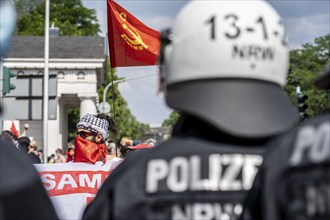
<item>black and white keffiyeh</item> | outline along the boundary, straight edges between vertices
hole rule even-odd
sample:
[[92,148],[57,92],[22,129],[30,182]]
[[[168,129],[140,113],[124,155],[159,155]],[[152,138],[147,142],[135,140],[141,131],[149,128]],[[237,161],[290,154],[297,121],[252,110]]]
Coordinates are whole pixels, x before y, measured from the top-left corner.
[[82,117],[79,122],[76,126],[77,129],[83,129],[91,131],[91,132],[100,133],[102,134],[104,141],[108,136],[108,132],[109,123],[107,120],[98,118],[93,115],[89,113],[88,113]]

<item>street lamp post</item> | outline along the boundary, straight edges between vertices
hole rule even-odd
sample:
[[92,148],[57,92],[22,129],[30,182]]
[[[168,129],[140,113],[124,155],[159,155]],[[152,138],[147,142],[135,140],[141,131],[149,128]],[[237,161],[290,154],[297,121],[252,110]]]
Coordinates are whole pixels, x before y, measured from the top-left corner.
[[44,47],[44,75],[43,80],[44,78],[43,87],[44,85],[43,93],[44,91],[43,98],[43,145],[44,159],[44,163],[47,163],[48,147],[48,104],[49,94],[48,90],[49,70],[49,26],[50,0],[46,0],[45,5],[45,25],[44,40],[45,38]]
[[[152,76],[156,76],[156,74],[145,74],[147,75],[143,75],[130,78],[122,79],[111,82],[105,87],[103,94],[103,103],[107,102],[106,101],[106,95],[107,91],[112,85],[124,82],[133,80],[137,79],[144,78]],[[102,108],[102,112],[105,112],[105,104],[103,104]]]

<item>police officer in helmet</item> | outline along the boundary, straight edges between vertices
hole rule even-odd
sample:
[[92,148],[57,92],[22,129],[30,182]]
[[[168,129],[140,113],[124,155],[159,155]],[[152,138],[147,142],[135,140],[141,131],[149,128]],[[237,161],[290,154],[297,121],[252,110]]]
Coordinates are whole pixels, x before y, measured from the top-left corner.
[[[330,112],[328,111],[316,116],[300,127],[286,134],[271,142],[267,148],[263,163],[256,178],[252,189],[246,201],[242,218],[242,220],[257,220],[266,219],[279,220],[277,219],[289,220],[293,219],[298,220],[302,219],[307,220],[321,220],[330,219],[330,124]],[[315,80],[314,85],[320,89],[330,89],[330,65],[327,70]]]
[[161,36],[160,71],[160,79],[162,83],[167,104],[172,108],[181,112],[181,116],[174,127],[171,139],[152,149],[133,153],[109,176],[94,199],[85,211],[83,219],[148,219],[153,220],[162,219],[237,219],[242,212],[242,203],[253,182],[258,167],[262,162],[261,156],[265,144],[272,138],[296,126],[298,121],[297,111],[283,91],[288,69],[289,59],[288,47],[285,41],[285,31],[278,13],[265,1],[189,1],[179,13],[171,31],[164,31]]

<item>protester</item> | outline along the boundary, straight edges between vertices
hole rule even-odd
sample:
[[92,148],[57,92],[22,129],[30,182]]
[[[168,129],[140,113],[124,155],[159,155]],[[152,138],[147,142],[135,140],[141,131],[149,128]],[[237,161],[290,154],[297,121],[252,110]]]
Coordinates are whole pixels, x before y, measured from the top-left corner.
[[14,135],[13,135],[11,131],[7,130],[3,130],[1,134],[6,135],[7,138],[10,137],[12,142],[15,146],[17,146],[17,142],[18,138]]
[[134,140],[133,145],[122,146],[120,150],[120,157],[124,159],[127,155],[128,153],[133,152],[139,150],[152,148],[154,145],[146,143],[141,143],[141,141],[135,141]]
[[132,146],[133,144],[133,140],[129,137],[122,137],[120,141],[120,146]]
[[106,144],[108,152],[108,154],[106,158],[107,161],[109,161],[116,157],[121,158],[119,157],[119,153],[118,151],[115,143],[111,141],[112,142],[107,141]]
[[[246,203],[242,217],[243,220],[263,220],[261,219],[284,220],[300,219],[309,220],[321,220],[330,219],[330,163],[330,110],[311,119],[301,127],[294,130],[271,142],[265,155],[264,162],[260,169]],[[315,81],[315,85],[319,88],[324,89],[330,89],[330,66],[329,69]]]
[[27,136],[27,132],[30,126],[27,122],[25,125],[24,123],[24,128],[21,134],[19,135],[22,136]]
[[181,116],[174,127],[171,139],[149,150],[141,150],[128,154],[124,162],[115,169],[104,183],[94,199],[85,210],[83,219],[181,219],[197,220],[204,219],[237,219],[241,213],[245,195],[252,185],[258,167],[262,161],[261,154],[266,143],[272,138],[296,126],[298,121],[298,112],[285,94],[282,88],[286,81],[289,59],[289,51],[285,40],[285,31],[280,18],[276,11],[265,1],[190,1],[179,13],[174,23],[173,31],[164,31],[161,35],[160,74],[167,104],[172,108],[181,112]]
[[32,137],[28,137],[30,138],[30,148],[31,152],[38,156],[38,151],[37,153],[38,149],[37,143]]
[[117,148],[115,143],[111,140],[109,141],[107,141],[106,144],[108,152],[109,155],[114,154],[116,154],[116,150]]
[[39,157],[42,164],[44,163],[44,159],[43,156],[44,158],[43,154],[43,150],[42,149],[38,149],[37,152],[37,156]]
[[52,164],[56,162],[55,154],[51,154],[48,158],[47,156],[47,162],[48,164]]
[[140,140],[134,140],[132,146],[136,146],[142,143]]
[[74,158],[75,148],[74,144],[69,142],[68,145],[68,147],[66,151],[67,161],[68,162],[74,161],[73,160]]
[[[50,219],[48,220],[57,219],[57,216],[38,174],[31,163],[15,146],[12,141],[4,141],[1,137],[0,142],[0,219],[32,219],[39,220]],[[15,27],[16,19],[14,6],[11,1],[0,0],[0,59],[4,58],[8,49]],[[1,109],[1,103],[0,106],[0,114],[2,114]]]
[[154,146],[147,143],[142,143],[140,142],[142,141],[138,140],[133,141],[131,138],[127,137],[123,137],[120,142],[121,147],[120,148],[120,158],[125,158],[129,152],[132,152],[138,150],[151,148]]
[[152,147],[154,147],[156,143],[157,142],[153,139],[149,139],[144,142],[148,144]]
[[26,154],[28,158],[29,158],[32,163],[37,164],[41,163],[41,161],[39,157],[34,153],[34,149],[32,145],[31,147],[31,141],[29,137],[23,136],[18,138],[18,148],[22,153]]
[[111,142],[107,144],[108,155],[106,157],[106,162],[109,163],[114,164],[114,168],[118,166],[124,159],[120,157],[120,152],[117,151],[116,146],[114,142]]
[[75,153],[74,162],[86,162],[94,164],[98,161],[102,161],[105,162],[107,154],[108,154],[105,142],[108,137],[108,131],[115,133],[118,131],[113,120],[111,117],[102,113],[95,116],[91,114],[87,114],[80,119],[79,123],[77,123],[77,135],[75,141]]
[[11,135],[10,135],[6,133],[1,133],[0,135],[0,139],[3,140],[13,143],[14,143],[12,138]]
[[120,153],[120,157],[124,159],[129,151],[129,148],[128,147],[133,145],[133,140],[129,137],[122,137],[120,141],[120,150],[119,148]]
[[65,156],[63,154],[62,149],[58,148],[55,152],[56,156],[55,163],[65,163],[67,162],[67,158],[65,158]]
[[153,145],[146,143],[139,143],[139,144],[131,146],[128,146],[129,151],[134,151],[144,149],[148,149],[153,147]]

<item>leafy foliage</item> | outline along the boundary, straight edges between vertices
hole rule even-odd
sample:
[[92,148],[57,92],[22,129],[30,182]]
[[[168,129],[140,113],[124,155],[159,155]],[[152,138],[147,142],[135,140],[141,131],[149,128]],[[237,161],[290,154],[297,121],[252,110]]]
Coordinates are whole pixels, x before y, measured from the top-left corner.
[[309,106],[306,111],[311,117],[329,108],[329,103],[326,97],[326,91],[317,89],[313,86],[313,82],[318,75],[330,64],[330,34],[325,36],[316,38],[313,44],[307,43],[302,45],[302,49],[294,50],[290,51],[290,66],[288,78],[285,90],[294,104],[297,104],[296,91],[296,86],[298,81],[300,85],[301,91],[309,97],[306,102]]
[[40,5],[44,0],[13,0],[13,1],[15,4],[17,15],[19,20],[22,16],[23,16],[30,13],[34,10],[35,10],[36,6]]
[[[83,6],[81,0],[51,0],[50,3],[50,24],[54,23],[54,25],[60,29],[61,35],[66,36],[96,36],[100,31],[100,27],[96,15],[96,11],[93,9],[89,9]],[[40,0],[32,0],[32,3],[28,3],[28,1],[24,0],[16,0],[16,7],[20,15],[17,24],[17,35],[27,35],[40,36],[44,35],[44,26],[45,4],[45,0],[40,3]]]
[[[106,101],[111,105],[110,113],[109,115],[114,118],[118,130],[118,134],[116,135],[111,134],[110,138],[116,142],[120,141],[120,138],[125,136],[130,137],[133,139],[140,139],[142,135],[145,131],[149,130],[149,125],[138,122],[135,116],[131,114],[126,101],[121,95],[118,89],[118,85],[116,84],[108,89],[106,96]],[[75,138],[76,124],[79,120],[80,113],[79,108],[71,108],[69,111],[68,122],[69,130],[69,134],[68,141],[69,141]],[[106,80],[104,85],[100,86],[98,90],[99,100],[103,100],[103,93],[105,88],[107,84],[112,82],[112,75],[114,79],[113,81],[120,80],[115,73],[116,69],[110,69],[109,60],[107,56],[107,60],[104,72],[106,73]]]
[[172,111],[169,116],[169,118],[164,120],[162,124],[163,127],[170,126],[174,126],[174,125],[180,116],[180,113],[177,111]]
[[[326,69],[327,65],[330,65],[330,35],[325,36],[316,38],[313,44],[307,43],[302,45],[302,49],[292,50],[290,53],[290,65],[288,78],[284,89],[290,98],[293,104],[297,105],[296,88],[297,82],[299,82],[301,89],[301,91],[309,97],[306,102],[309,106],[306,111],[310,116],[316,115],[330,108],[330,103],[327,99],[327,91],[317,89],[313,86],[313,82],[316,78],[322,71]],[[176,122],[180,114],[176,111],[172,111],[168,119],[163,120],[162,126],[173,126]]]
[[[115,119],[116,125],[118,129],[118,133],[115,137],[111,137],[115,140],[118,141],[121,137],[125,136],[130,137],[133,139],[139,139],[144,132],[149,129],[149,125],[138,122],[136,118],[130,111],[127,103],[125,99],[121,95],[118,89],[118,83],[110,87],[107,92],[106,97],[106,101],[110,104],[111,108],[110,112],[111,116]],[[106,84],[112,82],[112,75],[114,81],[121,79],[115,75],[115,69],[110,69],[109,59],[107,57],[106,61],[107,60],[105,68],[105,72],[107,73],[106,79]],[[107,85],[103,85],[98,89],[99,99],[103,101],[103,92],[106,86]]]
[[75,138],[76,136],[76,125],[78,121],[79,123],[80,117],[80,110],[77,106],[76,108],[73,108],[69,109],[68,114],[68,129],[69,133],[68,134],[68,138],[67,142],[69,142]]
[[[95,10],[85,8],[82,4],[80,0],[52,0],[50,3],[50,24],[54,22],[54,25],[60,29],[62,36],[96,36],[100,31],[100,27],[97,20]],[[149,125],[138,122],[135,116],[131,114],[126,101],[121,95],[116,84],[107,91],[106,100],[111,104],[111,116],[114,117],[119,133],[111,138],[118,141],[121,136],[128,136],[134,139],[139,139],[144,132],[149,129]],[[16,6],[19,15],[17,26],[17,35],[34,35],[32,36],[44,35],[44,26],[45,2],[41,0],[15,0]],[[75,136],[76,124],[79,120],[79,108],[70,108],[68,116],[68,126],[69,132],[68,141],[72,140]],[[119,79],[115,74],[115,69],[110,69],[109,59],[108,58],[105,66],[106,80],[105,85],[102,85],[98,90],[99,100],[103,100],[103,92],[106,84],[112,81],[112,75],[115,81]]]

